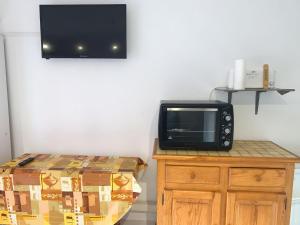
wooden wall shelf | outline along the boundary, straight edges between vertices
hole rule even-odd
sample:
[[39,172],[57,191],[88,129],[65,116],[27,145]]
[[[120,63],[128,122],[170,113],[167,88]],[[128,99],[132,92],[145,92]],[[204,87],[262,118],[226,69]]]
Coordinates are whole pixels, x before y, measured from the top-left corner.
[[231,103],[232,101],[232,94],[238,92],[255,92],[255,113],[257,116],[258,112],[260,96],[261,93],[270,92],[277,92],[281,95],[284,95],[290,92],[292,92],[296,90],[294,89],[290,89],[272,88],[268,89],[258,88],[250,88],[238,90],[239,89],[232,89],[225,87],[218,87],[214,89],[217,91],[219,91],[226,92],[228,97],[228,103]]

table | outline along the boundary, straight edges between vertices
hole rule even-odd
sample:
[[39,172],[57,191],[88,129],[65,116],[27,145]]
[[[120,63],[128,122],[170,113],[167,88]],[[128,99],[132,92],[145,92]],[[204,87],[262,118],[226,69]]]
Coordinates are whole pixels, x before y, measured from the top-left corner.
[[[20,157],[12,161],[6,163],[0,166],[0,224],[25,225],[112,225],[119,222],[129,211],[131,207],[141,192],[141,188],[136,179],[145,167],[146,165],[141,159],[133,157],[107,157],[95,156],[73,155],[28,154],[25,154]],[[33,156],[33,161],[24,166],[18,166],[19,163]]]

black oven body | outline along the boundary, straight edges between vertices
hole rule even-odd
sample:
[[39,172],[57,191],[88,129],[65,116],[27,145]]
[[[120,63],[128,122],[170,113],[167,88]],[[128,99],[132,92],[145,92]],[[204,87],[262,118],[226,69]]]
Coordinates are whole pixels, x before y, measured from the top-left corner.
[[219,101],[162,101],[160,106],[159,123],[159,145],[162,150],[174,149],[185,150],[210,150],[229,151],[232,147],[233,140],[234,122],[233,105]]

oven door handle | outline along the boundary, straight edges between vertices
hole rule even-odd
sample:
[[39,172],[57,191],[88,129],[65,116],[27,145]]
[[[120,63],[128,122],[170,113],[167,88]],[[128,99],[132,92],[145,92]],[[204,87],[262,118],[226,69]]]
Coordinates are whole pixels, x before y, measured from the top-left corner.
[[216,112],[219,110],[216,108],[167,108],[167,111],[180,112],[188,112],[190,111],[193,112],[191,111],[196,112],[194,111],[199,112]]

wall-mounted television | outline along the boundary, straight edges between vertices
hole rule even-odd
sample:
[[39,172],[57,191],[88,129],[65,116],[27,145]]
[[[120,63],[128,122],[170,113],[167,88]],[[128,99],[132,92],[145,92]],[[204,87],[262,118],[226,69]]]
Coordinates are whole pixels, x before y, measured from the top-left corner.
[[126,4],[111,4],[109,5],[40,5],[41,46],[42,52],[42,57],[47,59],[54,58],[127,58],[126,25]]

